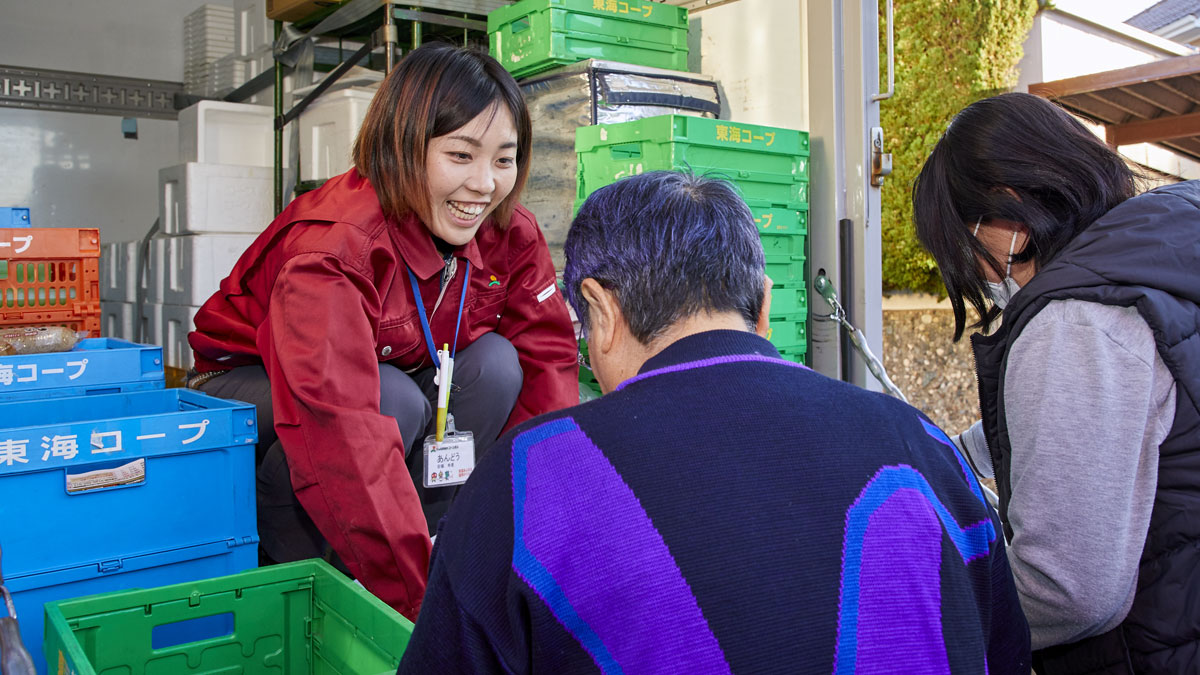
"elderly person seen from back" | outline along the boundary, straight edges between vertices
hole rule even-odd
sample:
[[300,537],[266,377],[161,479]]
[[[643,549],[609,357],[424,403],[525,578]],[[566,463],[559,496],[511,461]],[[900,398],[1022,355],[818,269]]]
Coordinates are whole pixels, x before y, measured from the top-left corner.
[[728,183],[678,173],[655,172],[622,180],[589,196],[567,236],[564,282],[585,327],[596,375],[606,394],[598,400],[530,420],[501,437],[473,474],[446,517],[434,553],[426,600],[400,669],[400,673],[748,673],[849,672],[1029,673],[1029,636],[1010,575],[998,522],[966,464],[943,433],[912,407],[785,362],[763,335],[769,303],[762,250],[750,211]]

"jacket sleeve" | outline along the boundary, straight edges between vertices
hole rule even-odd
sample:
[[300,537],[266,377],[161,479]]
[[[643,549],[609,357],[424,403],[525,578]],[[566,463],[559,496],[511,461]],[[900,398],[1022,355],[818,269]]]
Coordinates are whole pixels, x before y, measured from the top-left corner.
[[524,378],[522,388],[504,431],[535,416],[579,404],[577,348],[573,329],[563,296],[557,287],[555,272],[544,237],[534,222],[529,240],[514,246],[510,266],[511,272],[508,299],[496,332],[512,342],[517,351]]
[[283,266],[272,290],[268,318],[256,337],[271,384],[276,431],[287,456],[294,493],[323,536],[367,589],[408,618],[415,618],[424,592],[430,551],[425,519],[404,459],[404,444],[394,419],[380,414],[380,385],[374,338],[380,313],[380,298],[371,281],[334,257],[316,252],[296,255]]
[[1167,433],[1174,410],[1160,407],[1158,382],[1172,382],[1168,371],[1156,365],[1157,354],[1150,328],[1133,310],[1077,301],[1058,301],[1049,304],[1029,323],[1010,349],[1003,398],[1012,447],[1011,496],[1008,515],[1014,534],[1008,553],[1015,581],[1031,629],[1034,649],[1072,642],[1108,631],[1123,620],[1132,602],[1154,502],[1160,444]]

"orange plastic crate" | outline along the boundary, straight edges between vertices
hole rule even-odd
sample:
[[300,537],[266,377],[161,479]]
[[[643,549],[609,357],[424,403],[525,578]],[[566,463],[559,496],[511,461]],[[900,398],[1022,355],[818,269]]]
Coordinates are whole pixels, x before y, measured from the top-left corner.
[[100,243],[98,228],[0,228],[0,326],[29,325],[61,325],[78,331],[85,330],[93,337],[100,336],[99,263]]

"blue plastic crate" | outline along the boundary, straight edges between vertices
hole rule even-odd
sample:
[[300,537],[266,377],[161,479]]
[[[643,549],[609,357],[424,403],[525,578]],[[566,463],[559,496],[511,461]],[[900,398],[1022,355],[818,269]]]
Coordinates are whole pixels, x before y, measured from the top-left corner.
[[4,580],[12,593],[18,616],[23,642],[33,659],[38,672],[58,673],[58,668],[46,668],[43,652],[45,603],[110,592],[155,587],[235,574],[258,566],[257,536],[252,533],[245,536],[198,546],[183,547],[146,555],[128,557],[113,561],[97,561],[71,569]]
[[[254,406],[182,388],[140,392],[0,403],[0,539],[6,586],[23,598],[18,605],[24,640],[35,640],[31,653],[41,644],[41,602],[82,594],[191,580],[253,567],[256,559],[255,476],[256,419]],[[229,553],[233,559],[160,570],[161,567]],[[160,571],[138,576],[127,572],[152,569]],[[111,583],[98,580],[112,576]]]
[[0,207],[0,228],[19,228],[31,226],[31,217],[29,208],[15,207]]
[[0,538],[6,579],[59,570],[90,560],[107,560],[224,540],[255,531],[254,445],[257,440],[255,409],[249,404],[218,399],[185,388],[6,403],[0,405]]
[[[90,338],[79,341],[73,351],[0,357],[0,403],[35,398],[77,396],[163,389],[165,385],[162,348],[110,338]],[[6,420],[0,426],[7,426]]]

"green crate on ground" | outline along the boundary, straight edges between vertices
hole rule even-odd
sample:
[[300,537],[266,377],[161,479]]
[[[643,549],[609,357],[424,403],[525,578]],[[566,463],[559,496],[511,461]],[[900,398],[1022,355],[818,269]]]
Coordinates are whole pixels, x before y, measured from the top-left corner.
[[246,674],[331,675],[394,673],[412,632],[412,623],[323,561],[317,559],[250,570],[240,574],[144,590],[131,590],[47,603],[44,650],[51,672],[93,675],[100,673],[172,674],[225,672]]
[[558,66],[595,58],[623,63],[682,71],[687,71],[687,44],[688,14],[686,9],[649,0],[522,0],[514,4],[500,7],[487,15],[490,53],[516,78],[526,77]]
[[777,207],[798,212],[807,210],[809,167],[809,135],[802,131],[679,115],[664,115],[622,123],[579,127],[576,132],[578,206],[592,192],[623,177],[655,170],[689,170],[697,174],[724,178],[734,183],[750,208]]
[[766,207],[750,207],[751,212],[761,235],[771,234],[778,235],[784,234],[806,236],[808,231],[808,211],[794,209]]
[[795,349],[807,346],[807,317],[800,317],[789,319],[782,319],[771,317],[769,324],[769,333],[768,338],[777,349]]
[[808,311],[807,289],[805,283],[794,283],[786,285],[779,284],[772,286],[770,313],[771,317],[807,317]]

